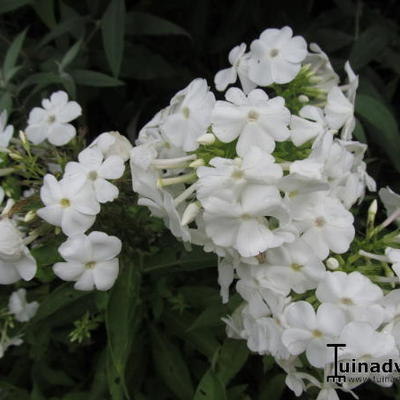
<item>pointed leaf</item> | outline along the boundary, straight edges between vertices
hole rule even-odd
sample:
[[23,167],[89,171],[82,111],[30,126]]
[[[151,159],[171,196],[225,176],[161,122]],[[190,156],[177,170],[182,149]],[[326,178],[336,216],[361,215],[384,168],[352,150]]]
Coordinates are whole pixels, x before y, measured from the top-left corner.
[[212,370],[208,370],[202,378],[196,390],[193,400],[227,400],[225,389],[224,385],[216,374]]
[[115,87],[124,85],[124,82],[113,77],[96,71],[84,70],[75,70],[70,72],[71,74],[78,85],[96,87]]
[[27,30],[22,31],[13,41],[7,51],[5,57],[3,64],[3,72],[6,82],[12,74],[12,71],[16,65],[17,59],[21,51],[22,46],[25,39],[26,34]]
[[165,384],[175,395],[178,400],[191,400],[193,395],[193,388],[189,370],[179,349],[172,343],[154,327],[152,327],[151,332],[153,356],[154,363],[157,371],[163,380]]
[[105,12],[102,19],[102,30],[103,44],[107,59],[114,77],[119,75],[123,54],[124,46],[125,24],[125,15],[126,13],[124,0],[112,0]]
[[385,105],[371,96],[361,94],[356,97],[356,112],[360,118],[371,125],[376,133],[372,138],[376,142],[383,147],[397,170],[400,171],[400,160],[399,156],[400,152],[400,135],[397,122],[392,113]]

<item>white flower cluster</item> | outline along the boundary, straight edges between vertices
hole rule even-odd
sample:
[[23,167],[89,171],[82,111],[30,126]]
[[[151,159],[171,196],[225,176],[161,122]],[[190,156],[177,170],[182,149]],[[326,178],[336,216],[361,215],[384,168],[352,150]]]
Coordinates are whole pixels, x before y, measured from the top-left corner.
[[[118,188],[109,181],[121,178],[125,170],[125,165],[132,147],[129,141],[117,132],[105,132],[84,150],[79,153],[78,162],[72,161],[66,164],[63,177],[59,182],[53,174],[46,174],[39,194],[44,206],[36,211],[37,215],[50,224],[60,228],[69,239],[59,247],[59,252],[66,262],[61,262],[54,265],[53,270],[58,277],[68,281],[75,281],[75,288],[82,290],[108,290],[114,283],[118,275],[119,265],[117,257],[121,250],[121,241],[114,236],[109,236],[103,232],[93,231],[88,235],[84,234],[94,224],[102,204],[115,200],[119,194]],[[35,145],[39,145],[47,139],[51,145],[60,146],[69,143],[76,135],[76,128],[69,123],[81,114],[81,107],[75,101],[69,101],[66,92],[58,91],[42,102],[43,108],[34,108],[30,113],[26,135],[27,139]],[[20,279],[29,280],[35,276],[37,267],[35,259],[31,255],[27,245],[33,242],[39,235],[24,238],[17,226],[17,218],[8,218],[8,214],[14,203],[11,199],[4,209],[0,221],[0,284],[14,283]],[[3,113],[0,118],[0,127],[4,132],[0,134],[0,143],[6,153],[14,129],[9,126],[5,129],[7,116]],[[48,165],[50,171],[52,166]]]
[[[45,206],[37,211],[37,215],[49,223],[59,227],[68,238],[59,248],[59,252],[66,262],[56,263],[53,267],[54,273],[63,280],[76,282],[74,287],[79,290],[107,290],[112,287],[118,275],[119,268],[118,255],[121,251],[122,243],[117,237],[108,235],[102,232],[94,231],[88,235],[84,233],[92,227],[101,208],[100,204],[114,201],[119,196],[119,189],[109,181],[123,177],[125,169],[125,162],[132,146],[129,141],[116,132],[104,132],[93,143],[79,153],[78,162],[73,161],[66,163],[64,175],[59,182],[52,174],[46,175],[40,193],[41,200]],[[28,138],[30,137],[29,132],[43,132],[37,135],[42,138],[47,137],[51,143],[60,142],[64,144],[72,138],[72,125],[65,125],[65,123],[76,117],[77,106],[69,106],[72,102],[67,103],[66,92],[57,92],[51,96],[51,101],[44,100],[43,105],[46,111],[46,121],[37,125],[32,115],[43,114],[40,108],[32,110],[27,131]],[[55,132],[53,126],[56,120],[60,122],[63,132]],[[64,135],[64,139],[54,139]]]
[[[385,296],[381,287],[359,271],[332,271],[343,265],[341,254],[348,252],[355,236],[354,219],[349,209],[364,198],[366,189],[375,190],[375,182],[367,173],[363,157],[367,147],[351,138],[355,127],[354,106],[358,78],[346,62],[347,82],[342,86],[325,53],[314,43],[308,47],[303,37],[293,36],[290,27],[267,29],[251,44],[249,53],[243,43],[228,54],[231,67],[217,73],[215,83],[218,90],[224,90],[239,78],[241,87],[229,87],[223,100],[216,100],[204,79],[196,79],[173,97],[169,105],[158,113],[141,130],[130,158],[133,188],[139,195],[139,203],[148,207],[153,215],[163,218],[170,231],[184,242],[192,243],[218,255],[219,282],[223,301],[228,302],[230,285],[236,279],[236,289],[244,302],[227,322],[229,336],[246,340],[250,351],[272,355],[287,373],[287,385],[299,396],[310,384],[320,388],[320,399],[337,399],[336,388],[349,391],[362,382],[341,386],[316,379],[314,375],[303,372],[304,360],[313,368],[320,368],[324,377],[332,372],[334,351],[325,345],[331,343],[347,343],[340,353],[340,360],[363,360],[372,361],[398,357],[400,341],[396,290]],[[400,250],[389,251],[396,273],[400,273]]]

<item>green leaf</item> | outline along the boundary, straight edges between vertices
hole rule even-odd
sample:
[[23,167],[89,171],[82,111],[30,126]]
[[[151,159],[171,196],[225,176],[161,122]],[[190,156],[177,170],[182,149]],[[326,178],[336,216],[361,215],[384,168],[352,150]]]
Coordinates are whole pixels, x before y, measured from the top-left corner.
[[32,0],[2,0],[0,3],[0,14],[15,10],[21,7],[32,3]]
[[43,22],[51,29],[55,27],[57,23],[55,18],[54,7],[54,0],[35,0],[33,5],[32,5],[36,13]]
[[216,373],[222,382],[227,385],[232,378],[238,373],[243,366],[247,360],[249,355],[249,351],[244,341],[231,339],[226,339],[219,353],[219,356],[215,367]]
[[122,60],[124,48],[125,18],[126,13],[124,0],[112,0],[104,13],[102,20],[102,33],[104,50],[109,64],[114,77],[118,77]]
[[140,80],[145,80],[159,78],[164,78],[175,74],[176,72],[169,62],[164,59],[161,55],[156,53],[142,45],[128,45],[126,49],[122,66],[121,76],[129,77]]
[[285,380],[287,374],[279,373],[270,379],[264,384],[259,397],[259,400],[277,400],[281,399],[283,393],[286,387]]
[[43,37],[41,41],[37,44],[36,49],[38,49],[42,47],[51,41],[55,39],[64,34],[68,34],[74,29],[78,26],[83,26],[88,19],[87,17],[76,16],[78,17],[73,17],[67,20],[60,23],[47,34]]
[[36,323],[52,315],[64,307],[86,296],[90,295],[90,292],[80,291],[74,289],[69,282],[61,285],[48,295],[46,297],[40,304],[39,308],[35,316],[31,322]]
[[400,152],[400,136],[397,122],[392,113],[384,104],[369,96],[360,94],[356,99],[356,112],[360,118],[370,124],[378,132],[371,138],[383,147],[396,169],[400,172],[400,160],[399,156]]
[[370,27],[360,35],[358,39],[354,44],[351,51],[349,59],[352,66],[355,70],[358,70],[370,62],[374,58],[384,51],[389,40],[389,35],[388,31],[385,26],[379,25],[375,25]]
[[225,389],[224,385],[216,374],[212,370],[208,370],[202,378],[196,390],[193,400],[227,400]]
[[195,318],[186,312],[178,313],[166,310],[162,315],[162,319],[165,323],[168,330],[172,334],[189,343],[199,352],[207,357],[211,361],[213,358],[220,345],[219,341],[216,338],[216,332],[209,329],[199,329],[195,331],[187,331]]
[[87,70],[75,70],[70,72],[71,74],[78,85],[96,87],[113,87],[120,86],[124,85],[124,82],[105,74],[99,72]]
[[155,327],[151,327],[152,348],[154,364],[158,373],[166,385],[175,395],[178,400],[191,400],[193,395],[193,387],[190,375],[189,370],[179,349],[179,348],[172,343],[163,335],[157,331]]
[[185,36],[190,37],[190,34],[184,29],[174,23],[167,20],[163,18],[150,14],[144,12],[134,11],[128,13],[126,17],[126,35],[147,35],[151,36],[168,35],[181,35]]
[[60,66],[61,70],[63,70],[75,59],[79,52],[82,44],[82,40],[79,40],[68,50],[61,61]]
[[4,59],[3,66],[3,71],[4,77],[6,82],[8,82],[16,65],[17,59],[21,51],[23,43],[24,42],[27,30],[26,29],[18,35],[13,41],[7,51]]
[[105,317],[108,342],[108,376],[119,386],[116,388],[112,387],[113,400],[119,399],[122,391],[126,392],[125,379],[125,370],[135,332],[140,322],[137,316],[137,307],[139,300],[140,278],[138,266],[131,263],[124,264],[117,281],[111,291]]

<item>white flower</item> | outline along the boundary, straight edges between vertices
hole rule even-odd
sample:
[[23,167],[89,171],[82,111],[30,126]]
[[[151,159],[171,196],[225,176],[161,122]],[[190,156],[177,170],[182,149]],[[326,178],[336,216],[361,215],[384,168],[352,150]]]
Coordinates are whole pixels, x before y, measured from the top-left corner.
[[237,194],[248,184],[264,184],[266,185],[276,183],[283,175],[282,169],[275,161],[274,157],[256,147],[252,147],[242,158],[229,159],[217,157],[213,158],[209,163],[211,167],[200,167],[195,171],[200,178],[197,185],[197,194],[200,199],[213,195],[220,197],[232,198],[232,193]]
[[[280,236],[280,229],[271,230],[268,225],[267,216],[276,218],[282,226],[288,222],[288,214],[282,203],[279,192],[275,187],[269,186],[249,186],[243,193],[240,202],[235,203],[215,197],[209,197],[201,201],[205,210],[204,215],[205,229],[216,245],[223,247],[232,247],[238,251],[242,256],[247,257],[255,256],[269,248],[276,247],[289,240],[286,235]],[[289,235],[293,241],[294,236]]]
[[68,101],[68,95],[63,91],[59,91],[52,94],[50,98],[42,101],[42,108],[37,107],[33,108],[29,115],[28,126],[25,131],[28,139],[35,144],[40,144],[46,139],[52,144],[56,146],[61,146],[67,144],[76,134],[76,130],[74,126],[68,123],[81,115],[81,108],[77,102],[73,101]]
[[11,125],[7,125],[7,111],[3,110],[0,115],[0,148],[8,148],[11,139],[14,131],[14,127]]
[[307,54],[307,45],[303,37],[299,36],[292,37],[293,31],[287,26],[280,29],[267,29],[261,34],[259,39],[255,40],[251,43],[251,58],[249,62],[249,78],[260,86],[267,86],[273,83],[284,84],[293,80],[300,70],[302,61],[304,60]]
[[346,316],[343,310],[333,304],[321,304],[316,313],[310,304],[304,301],[301,301],[290,304],[285,311],[285,318],[288,328],[283,332],[282,341],[291,354],[298,355],[305,351],[308,361],[314,366],[320,368],[330,362],[331,351],[327,348],[326,344],[330,343],[338,337],[346,323]]
[[118,188],[106,180],[111,179],[118,179],[123,175],[125,167],[123,159],[117,155],[111,155],[104,159],[101,150],[94,148],[87,148],[80,153],[78,157],[79,162],[70,162],[66,165],[64,178],[77,179],[86,179],[88,184],[92,184],[96,198],[101,203],[103,203],[115,200],[118,196],[119,192]]
[[198,146],[196,139],[206,133],[207,129],[210,124],[210,116],[215,103],[215,98],[213,93],[209,91],[207,83],[204,79],[195,79],[184,89],[176,94],[171,101],[169,112],[165,119],[165,121],[160,127],[163,134],[172,144],[183,149],[185,151],[194,151]]
[[278,248],[271,249],[266,252],[266,262],[261,265],[251,267],[254,278],[259,282],[262,287],[268,288],[282,295],[287,296],[291,290],[297,293],[303,293],[308,290],[316,288],[320,280],[324,277],[325,271],[323,263],[314,254],[312,250],[303,240],[300,239],[292,243],[286,244]]
[[23,288],[17,290],[12,293],[9,299],[9,311],[14,315],[16,320],[20,322],[26,322],[33,318],[39,306],[39,303],[35,301],[28,303],[26,297],[26,290]]
[[396,249],[388,247],[385,249],[385,253],[389,260],[389,262],[393,264],[392,267],[397,276],[400,277],[400,249]]
[[275,147],[275,141],[283,141],[289,138],[290,132],[287,127],[290,121],[290,112],[284,105],[284,100],[281,96],[269,99],[268,95],[261,89],[254,89],[246,96],[239,88],[230,88],[225,95],[226,101],[217,101],[212,116],[212,129],[217,138],[223,142],[228,143],[238,138],[236,148],[237,154],[243,157],[252,146],[258,147],[266,152],[271,153]]
[[121,250],[121,242],[117,237],[108,235],[102,232],[93,231],[89,235],[79,234],[70,237],[59,247],[59,252],[66,262],[62,262],[56,263],[53,267],[55,274],[62,279],[68,281],[76,281],[74,288],[78,290],[92,290],[95,288],[99,290],[107,290],[112,287],[118,275],[119,267],[119,262],[117,257]]
[[345,68],[349,78],[349,83],[347,91],[348,96],[346,97],[341,89],[337,86],[332,87],[329,91],[327,97],[327,103],[324,110],[326,115],[326,119],[330,128],[337,130],[343,127],[341,135],[342,139],[346,140],[350,140],[353,131],[355,126],[354,108],[356,91],[358,86],[358,78],[352,70],[349,63],[347,61]]
[[308,141],[317,137],[325,133],[327,129],[327,125],[322,111],[320,108],[310,105],[306,105],[300,110],[299,115],[292,115],[291,120],[290,126],[291,130],[291,140],[296,146],[300,146]]
[[347,251],[355,235],[355,230],[353,225],[354,217],[337,199],[329,196],[324,192],[320,192],[313,194],[299,195],[293,198],[289,204],[295,224],[302,233],[302,238],[312,247],[314,251],[322,260],[329,256],[329,250],[341,254]]
[[25,245],[22,238],[21,234],[18,230],[13,221],[6,217],[0,218],[0,284],[9,284],[14,283],[21,279],[30,280],[35,276],[37,268],[36,262]]
[[248,68],[249,54],[245,54],[246,50],[246,44],[242,43],[242,44],[233,48],[230,52],[228,58],[230,63],[232,67],[224,69],[218,72],[215,76],[214,80],[216,87],[218,91],[224,91],[228,85],[235,83],[238,77],[240,81],[243,91],[247,93],[254,89],[257,85],[249,79],[248,74]]
[[23,340],[18,336],[17,336],[10,338],[8,337],[4,338],[0,343],[0,358],[2,358],[7,350],[10,346],[18,346],[22,344],[23,342]]
[[317,298],[322,302],[331,303],[335,304],[346,310],[352,319],[358,321],[365,321],[376,328],[382,323],[383,317],[383,310],[382,306],[378,304],[383,298],[383,293],[381,288],[371,282],[368,278],[357,271],[347,274],[341,271],[326,272],[325,278],[320,282],[317,288],[316,293]]
[[56,226],[60,226],[65,234],[69,236],[75,234],[84,232],[92,226],[95,220],[95,216],[100,212],[100,206],[95,197],[93,190],[90,186],[85,184],[86,180],[84,177],[72,179],[65,178],[58,182],[54,176],[47,174],[44,178],[43,185],[40,192],[41,199],[45,206],[37,211],[37,215],[49,223]]
[[[387,216],[393,215],[396,211],[400,210],[400,196],[388,187],[385,188],[381,188],[379,192],[379,196],[385,207],[386,208]],[[397,221],[400,217],[400,214],[397,219]]]
[[118,156],[122,158],[124,162],[128,161],[130,157],[130,153],[132,149],[132,145],[127,138],[116,131],[112,131],[110,132],[105,132],[99,135],[89,146],[89,148],[96,148],[100,150],[105,158],[112,156]]
[[339,76],[335,73],[327,55],[321,49],[317,44],[311,43],[309,46],[312,53],[308,54],[304,61],[304,64],[310,64],[310,70],[313,74],[313,81],[316,81],[315,86],[326,92],[328,92],[333,86],[337,86],[339,83]]

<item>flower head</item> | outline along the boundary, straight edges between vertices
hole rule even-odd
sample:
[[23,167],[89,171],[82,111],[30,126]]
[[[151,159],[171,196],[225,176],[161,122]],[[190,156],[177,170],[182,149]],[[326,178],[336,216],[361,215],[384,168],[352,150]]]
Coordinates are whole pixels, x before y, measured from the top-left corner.
[[59,91],[52,94],[49,99],[42,100],[42,108],[36,107],[30,112],[28,126],[25,131],[28,138],[33,144],[40,144],[46,139],[52,144],[56,146],[61,146],[67,144],[76,134],[76,130],[74,126],[69,123],[81,115],[81,108],[77,102],[73,101],[68,101],[68,94],[63,91]]
[[57,263],[53,266],[54,273],[62,279],[68,281],[75,281],[74,287],[79,290],[92,290],[95,288],[99,290],[107,290],[112,287],[118,275],[119,267],[119,262],[117,257],[121,250],[121,242],[117,237],[108,235],[102,232],[94,231],[88,235],[80,234],[71,236],[60,246],[59,252],[66,261]]

